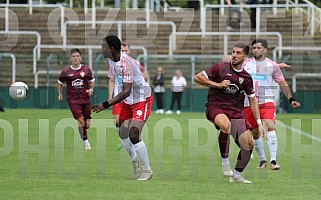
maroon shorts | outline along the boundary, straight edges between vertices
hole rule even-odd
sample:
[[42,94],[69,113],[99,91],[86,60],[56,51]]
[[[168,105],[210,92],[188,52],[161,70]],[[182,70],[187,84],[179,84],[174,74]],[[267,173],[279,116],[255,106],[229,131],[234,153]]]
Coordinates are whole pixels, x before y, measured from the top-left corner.
[[228,117],[231,122],[231,135],[235,135],[237,136],[243,133],[247,130],[249,130],[252,128],[251,127],[247,120],[246,120],[244,115],[242,111],[239,110],[227,109],[220,108],[216,106],[208,106],[206,109],[206,116],[208,120],[215,124],[216,129],[219,130],[220,130],[220,126],[219,128],[214,122],[216,116],[220,114],[224,114]]
[[80,117],[84,117],[84,119],[91,119],[91,104],[89,103],[85,104],[69,104],[70,109],[75,119],[79,119]]

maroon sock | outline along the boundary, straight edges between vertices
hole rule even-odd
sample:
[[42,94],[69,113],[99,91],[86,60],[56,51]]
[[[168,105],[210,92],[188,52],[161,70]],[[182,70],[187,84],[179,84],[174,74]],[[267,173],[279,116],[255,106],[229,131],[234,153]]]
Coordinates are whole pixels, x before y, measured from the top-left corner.
[[230,142],[229,138],[229,134],[225,133],[221,131],[220,132],[218,139],[220,149],[221,157],[224,158],[228,158],[229,156],[229,146]]
[[83,138],[82,136],[83,141],[87,140],[87,129],[84,125],[83,130]]
[[80,136],[81,137],[83,141],[87,140],[87,131],[86,127],[78,127],[79,132]]
[[241,148],[238,155],[238,158],[235,168],[236,171],[241,172],[243,171],[249,162],[250,161],[250,157],[252,152],[252,150],[246,150]]

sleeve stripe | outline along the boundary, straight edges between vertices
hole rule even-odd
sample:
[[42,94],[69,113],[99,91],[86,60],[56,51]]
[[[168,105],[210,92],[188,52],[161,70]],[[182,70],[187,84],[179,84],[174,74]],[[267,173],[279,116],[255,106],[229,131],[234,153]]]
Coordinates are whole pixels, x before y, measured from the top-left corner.
[[206,72],[204,71],[201,72],[203,76],[205,76],[208,80],[209,78]]

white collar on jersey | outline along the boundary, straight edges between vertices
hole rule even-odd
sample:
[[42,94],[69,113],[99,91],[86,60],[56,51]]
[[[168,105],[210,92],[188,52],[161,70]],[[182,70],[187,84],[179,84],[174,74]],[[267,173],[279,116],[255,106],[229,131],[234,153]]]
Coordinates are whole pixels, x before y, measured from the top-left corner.
[[243,68],[242,66],[240,70],[239,68],[239,70],[234,68],[232,64],[231,65],[233,70],[237,72],[240,72],[244,69]]
[[74,68],[71,64],[70,68],[73,70],[75,70],[75,71],[80,69],[82,65],[81,63],[78,68]]

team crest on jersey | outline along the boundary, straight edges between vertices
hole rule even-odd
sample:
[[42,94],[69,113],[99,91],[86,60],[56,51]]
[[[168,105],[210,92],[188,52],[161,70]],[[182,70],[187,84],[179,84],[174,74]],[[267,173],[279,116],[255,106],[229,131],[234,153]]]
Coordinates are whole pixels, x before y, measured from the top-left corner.
[[244,81],[244,78],[243,77],[239,77],[239,82],[241,85]]
[[143,114],[142,111],[143,110],[137,110],[136,114],[138,115],[136,116],[141,116]]
[[80,74],[81,77],[84,77],[85,73],[86,72],[81,71]]

